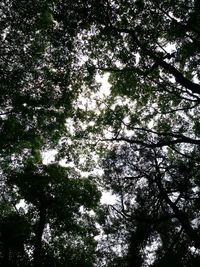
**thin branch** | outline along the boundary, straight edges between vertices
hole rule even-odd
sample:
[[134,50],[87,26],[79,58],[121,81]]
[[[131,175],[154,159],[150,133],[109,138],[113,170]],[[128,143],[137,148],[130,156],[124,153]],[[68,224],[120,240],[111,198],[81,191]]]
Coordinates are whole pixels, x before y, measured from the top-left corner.
[[173,109],[169,111],[163,112],[158,112],[154,107],[154,110],[157,116],[158,113],[159,114],[163,115],[163,114],[167,115],[168,114],[174,113],[180,111],[187,111],[195,108],[200,105],[198,104],[200,103],[197,103],[189,107],[185,108],[181,108]]

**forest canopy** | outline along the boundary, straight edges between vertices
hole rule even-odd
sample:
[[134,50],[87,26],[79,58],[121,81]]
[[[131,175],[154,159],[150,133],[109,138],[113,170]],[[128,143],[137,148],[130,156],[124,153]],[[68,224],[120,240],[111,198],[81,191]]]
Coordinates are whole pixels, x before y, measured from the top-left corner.
[[[0,266],[10,266],[103,267],[159,267],[170,266],[191,267],[200,265],[200,135],[200,1],[196,0],[145,0],[79,0],[75,1],[65,0],[3,0],[0,4],[0,142]],[[101,195],[107,191],[115,197],[115,204],[101,204]],[[53,162],[44,163],[44,154],[52,150],[57,152]],[[109,87],[106,91],[98,80],[98,76],[104,80],[108,77]]]

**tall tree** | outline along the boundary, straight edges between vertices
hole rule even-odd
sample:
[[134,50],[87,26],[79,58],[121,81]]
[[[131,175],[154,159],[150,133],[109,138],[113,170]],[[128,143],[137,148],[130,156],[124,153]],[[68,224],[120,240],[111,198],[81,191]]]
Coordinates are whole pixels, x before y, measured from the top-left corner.
[[[54,164],[50,165],[34,165],[29,163],[26,167],[20,170],[14,171],[7,178],[7,190],[15,191],[15,197],[18,201],[23,200],[25,204],[18,210],[11,209],[11,207],[15,207],[15,198],[12,196],[10,205],[10,210],[3,209],[4,213],[1,220],[1,232],[2,262],[3,266],[21,266],[24,260],[28,266],[93,266],[95,259],[95,247],[96,243],[93,237],[98,234],[95,224],[95,216],[90,215],[89,211],[96,210],[100,194],[91,178],[80,178],[78,174],[71,169],[59,166]],[[9,204],[9,199],[5,203]]]
[[[93,266],[95,261],[95,218],[89,211],[95,209],[100,196],[98,191],[91,179],[84,179],[77,173],[55,164],[48,166],[43,166],[41,153],[46,149],[55,148],[63,135],[68,136],[70,130],[67,124],[67,119],[73,120],[75,115],[75,105],[86,79],[85,74],[79,70],[81,66],[79,48],[81,43],[79,35],[82,30],[87,30],[88,24],[85,20],[85,8],[90,4],[83,1],[25,1],[5,0],[0,3],[1,24],[0,67],[1,88],[0,101],[0,158],[1,164],[0,205],[1,209],[0,224],[0,260],[2,266],[67,266]],[[23,208],[17,208],[21,201],[25,203]]]
[[[124,245],[129,244],[127,255],[123,260],[130,266],[142,266],[146,264],[151,265],[146,253],[155,241],[158,247],[153,252],[154,266],[163,266],[169,258],[172,262],[176,258],[180,266],[191,266],[199,262],[199,212],[197,203],[199,198],[198,172],[199,160],[199,96],[200,92],[199,77],[199,7],[199,1],[172,1],[168,0],[160,2],[153,1],[99,1],[96,10],[91,16],[95,26],[93,31],[89,37],[90,41],[88,48],[93,50],[87,63],[88,70],[101,73],[108,72],[111,85],[110,94],[107,98],[97,100],[96,110],[91,111],[90,123],[85,131],[80,136],[92,142],[98,150],[105,165],[104,188],[111,190],[117,195],[118,203],[111,207],[112,211],[106,223],[111,232],[108,236],[111,244],[113,240],[113,230],[115,228],[116,250],[120,241],[124,240]],[[118,217],[118,225],[116,221],[113,216]]]

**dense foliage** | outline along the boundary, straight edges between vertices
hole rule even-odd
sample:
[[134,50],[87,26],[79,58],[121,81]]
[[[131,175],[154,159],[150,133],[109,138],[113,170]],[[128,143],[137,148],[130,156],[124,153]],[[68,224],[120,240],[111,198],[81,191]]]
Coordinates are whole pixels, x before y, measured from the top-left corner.
[[95,253],[96,242],[94,238],[98,233],[96,228],[94,211],[98,205],[100,194],[93,180],[89,177],[82,177],[79,170],[72,167],[60,167],[57,160],[53,165],[43,165],[42,153],[57,146],[61,137],[69,135],[69,128],[66,122],[69,117],[73,120],[74,112],[74,105],[84,83],[84,74],[78,71],[80,63],[77,54],[78,35],[82,29],[83,17],[81,13],[84,4],[58,1],[1,1],[0,7],[1,21],[1,44],[0,67],[1,83],[0,106],[0,150],[1,172],[1,196],[0,207],[1,211],[0,226],[0,266],[93,266],[95,261]]
[[[200,179],[199,174],[200,150],[200,120],[199,116],[200,92],[200,1],[166,0],[162,1],[152,0],[104,0],[70,1],[66,0],[24,1],[4,0],[0,3],[1,25],[2,30],[1,37],[0,73],[1,79],[0,112],[0,134],[1,190],[0,207],[1,211],[0,224],[0,260],[2,266],[122,266],[199,266],[200,262],[199,250],[200,246],[199,217]],[[115,204],[99,206],[99,189],[111,192],[116,198]],[[107,72],[111,88],[104,94],[96,80],[97,74],[104,76]],[[54,163],[45,165],[42,158],[42,153],[53,148],[57,150],[57,156]],[[60,166],[60,159],[65,159],[65,167]]]

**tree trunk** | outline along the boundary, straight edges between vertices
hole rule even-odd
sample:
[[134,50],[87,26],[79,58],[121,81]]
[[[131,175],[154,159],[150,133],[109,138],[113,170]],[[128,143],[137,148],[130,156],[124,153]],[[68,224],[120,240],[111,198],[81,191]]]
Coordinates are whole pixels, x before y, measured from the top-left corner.
[[35,236],[35,245],[33,259],[33,265],[34,267],[38,267],[42,266],[42,238],[46,222],[47,207],[46,206],[44,201],[40,201],[39,218],[39,220],[36,227]]

